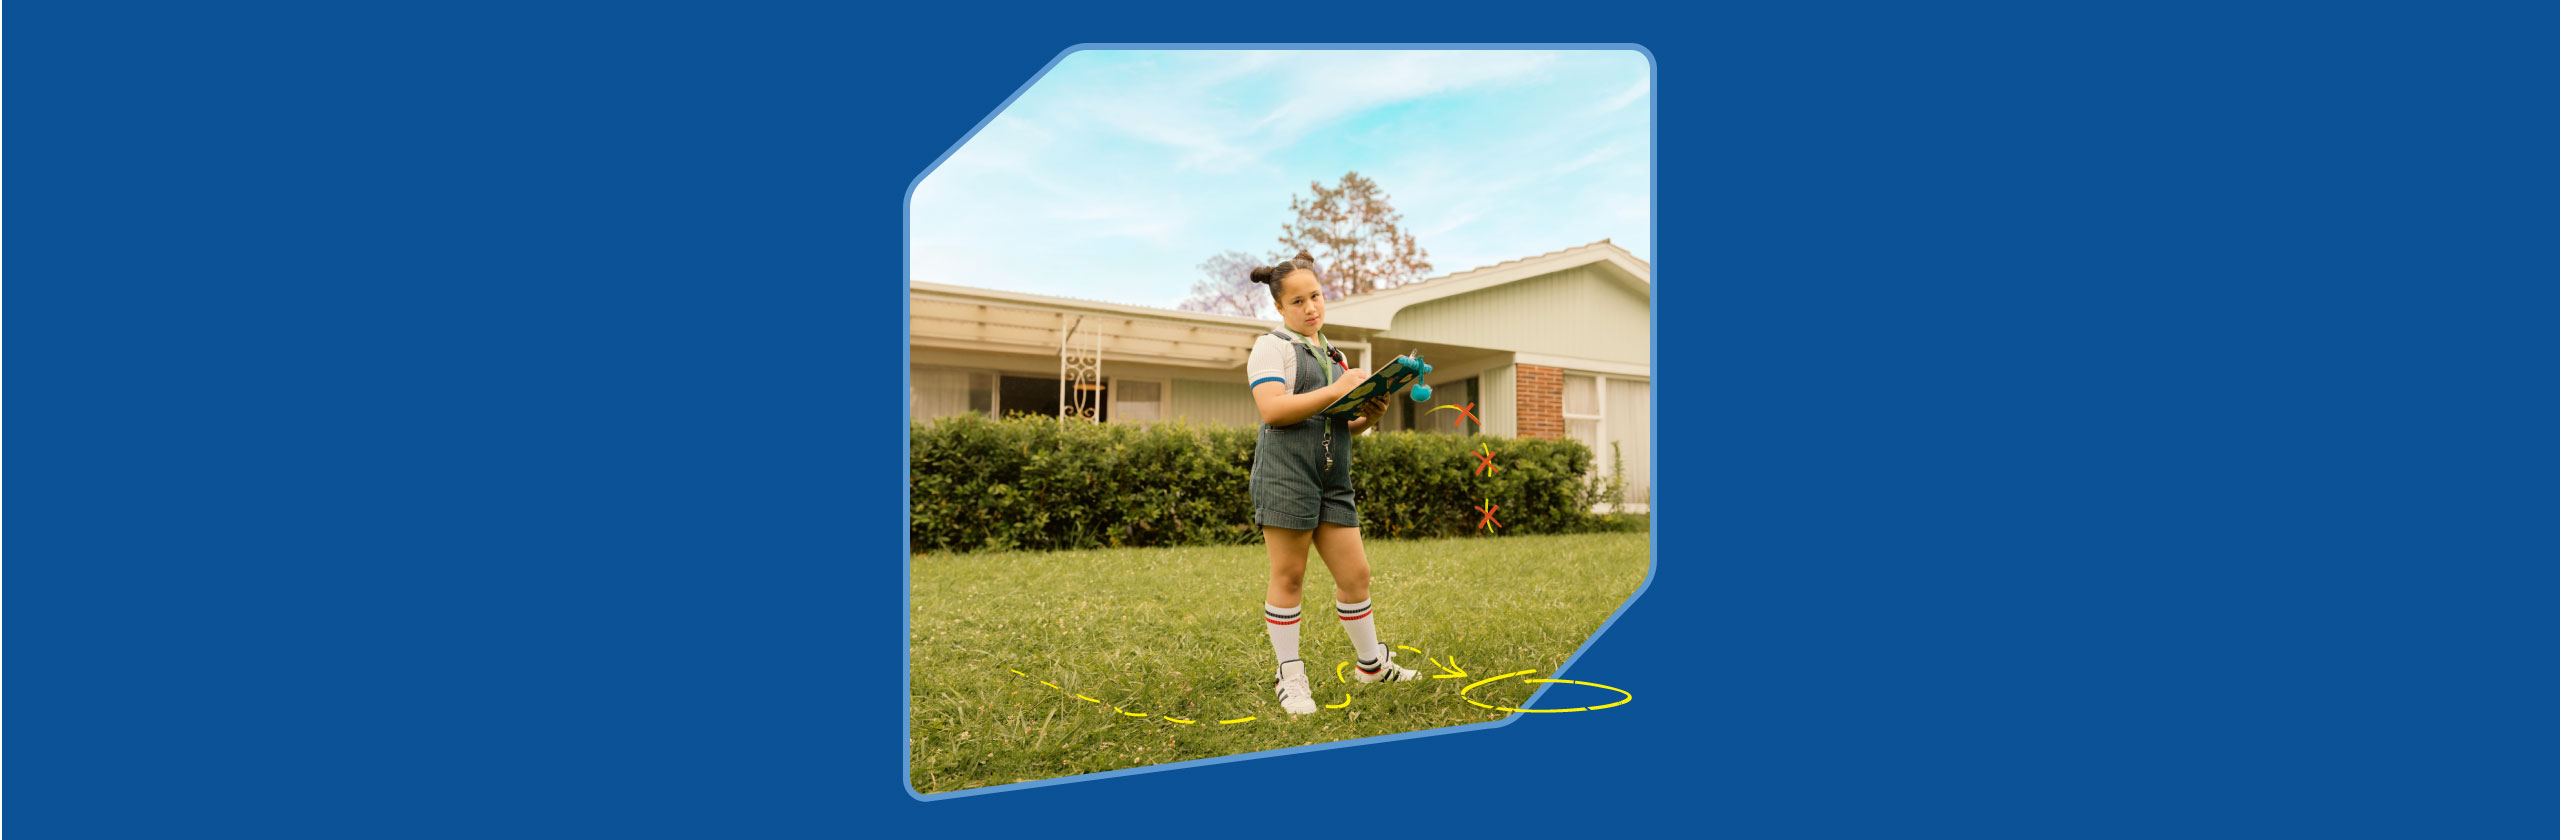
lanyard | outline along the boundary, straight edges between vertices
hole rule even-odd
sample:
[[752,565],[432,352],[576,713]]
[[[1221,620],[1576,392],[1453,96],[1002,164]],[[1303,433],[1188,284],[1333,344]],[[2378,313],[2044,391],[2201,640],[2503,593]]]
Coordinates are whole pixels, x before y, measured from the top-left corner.
[[[1329,340],[1325,340],[1320,333],[1311,338],[1300,336],[1300,342],[1308,347],[1319,359],[1321,369],[1324,375],[1326,384],[1330,385],[1336,378],[1336,369],[1325,365],[1334,364],[1332,354],[1338,351],[1331,347]],[[1319,343],[1323,346],[1321,351],[1316,351]]]

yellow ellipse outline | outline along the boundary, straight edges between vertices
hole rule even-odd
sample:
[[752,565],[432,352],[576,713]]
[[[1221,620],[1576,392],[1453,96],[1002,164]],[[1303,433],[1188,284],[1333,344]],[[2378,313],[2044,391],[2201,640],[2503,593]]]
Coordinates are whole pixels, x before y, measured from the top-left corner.
[[1582,685],[1615,691],[1625,696],[1622,700],[1603,705],[1568,709],[1526,709],[1494,706],[1474,700],[1466,695],[1474,688],[1504,679],[1536,672],[1530,669],[1485,679],[1464,687],[1461,691],[1461,698],[1472,705],[1491,710],[1530,713],[1559,713],[1593,711],[1620,706],[1632,701],[1632,693],[1617,687],[1581,681],[1543,678],[1522,680],[1525,683],[1562,683]]

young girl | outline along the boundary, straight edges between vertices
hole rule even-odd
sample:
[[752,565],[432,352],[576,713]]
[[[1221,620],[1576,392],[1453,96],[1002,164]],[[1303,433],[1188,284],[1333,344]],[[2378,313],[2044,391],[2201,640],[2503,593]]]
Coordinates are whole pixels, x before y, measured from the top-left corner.
[[1302,579],[1311,540],[1334,578],[1338,617],[1355,647],[1360,683],[1416,680],[1417,672],[1396,665],[1378,638],[1369,594],[1369,574],[1351,482],[1350,438],[1375,426],[1388,405],[1385,395],[1363,402],[1358,419],[1340,420],[1314,416],[1369,376],[1365,368],[1355,368],[1321,336],[1324,308],[1322,287],[1310,256],[1302,252],[1297,258],[1251,272],[1253,281],[1269,286],[1286,328],[1257,338],[1247,364],[1249,385],[1262,419],[1250,480],[1256,523],[1262,526],[1270,565],[1263,618],[1279,665],[1274,690],[1283,709],[1296,716],[1317,711],[1298,652]]

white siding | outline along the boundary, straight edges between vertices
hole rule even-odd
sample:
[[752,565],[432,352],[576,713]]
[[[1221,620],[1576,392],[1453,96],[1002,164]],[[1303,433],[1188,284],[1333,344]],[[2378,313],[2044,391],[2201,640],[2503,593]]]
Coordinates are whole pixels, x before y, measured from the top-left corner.
[[1195,424],[1216,424],[1250,426],[1260,425],[1259,413],[1240,372],[1233,380],[1216,382],[1188,379],[1172,379],[1164,416],[1168,419],[1182,419]]
[[1387,335],[1400,339],[1641,364],[1650,363],[1650,303],[1645,297],[1598,274],[1604,269],[1585,266],[1418,304],[1399,310]]
[[1479,378],[1478,410],[1477,415],[1483,422],[1482,429],[1485,434],[1507,437],[1517,437],[1517,429],[1515,412],[1517,383],[1516,368],[1510,364],[1484,371]]

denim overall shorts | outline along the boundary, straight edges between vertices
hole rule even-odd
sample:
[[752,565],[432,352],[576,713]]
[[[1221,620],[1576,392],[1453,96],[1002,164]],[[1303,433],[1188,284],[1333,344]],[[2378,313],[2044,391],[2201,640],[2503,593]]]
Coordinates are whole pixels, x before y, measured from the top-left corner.
[[[1312,531],[1320,521],[1356,528],[1360,522],[1352,488],[1349,420],[1316,416],[1288,426],[1261,425],[1249,481],[1257,525]],[[1277,329],[1271,334],[1292,344],[1298,360],[1292,394],[1301,394],[1324,388],[1327,384],[1323,366],[1332,364],[1312,348]]]

